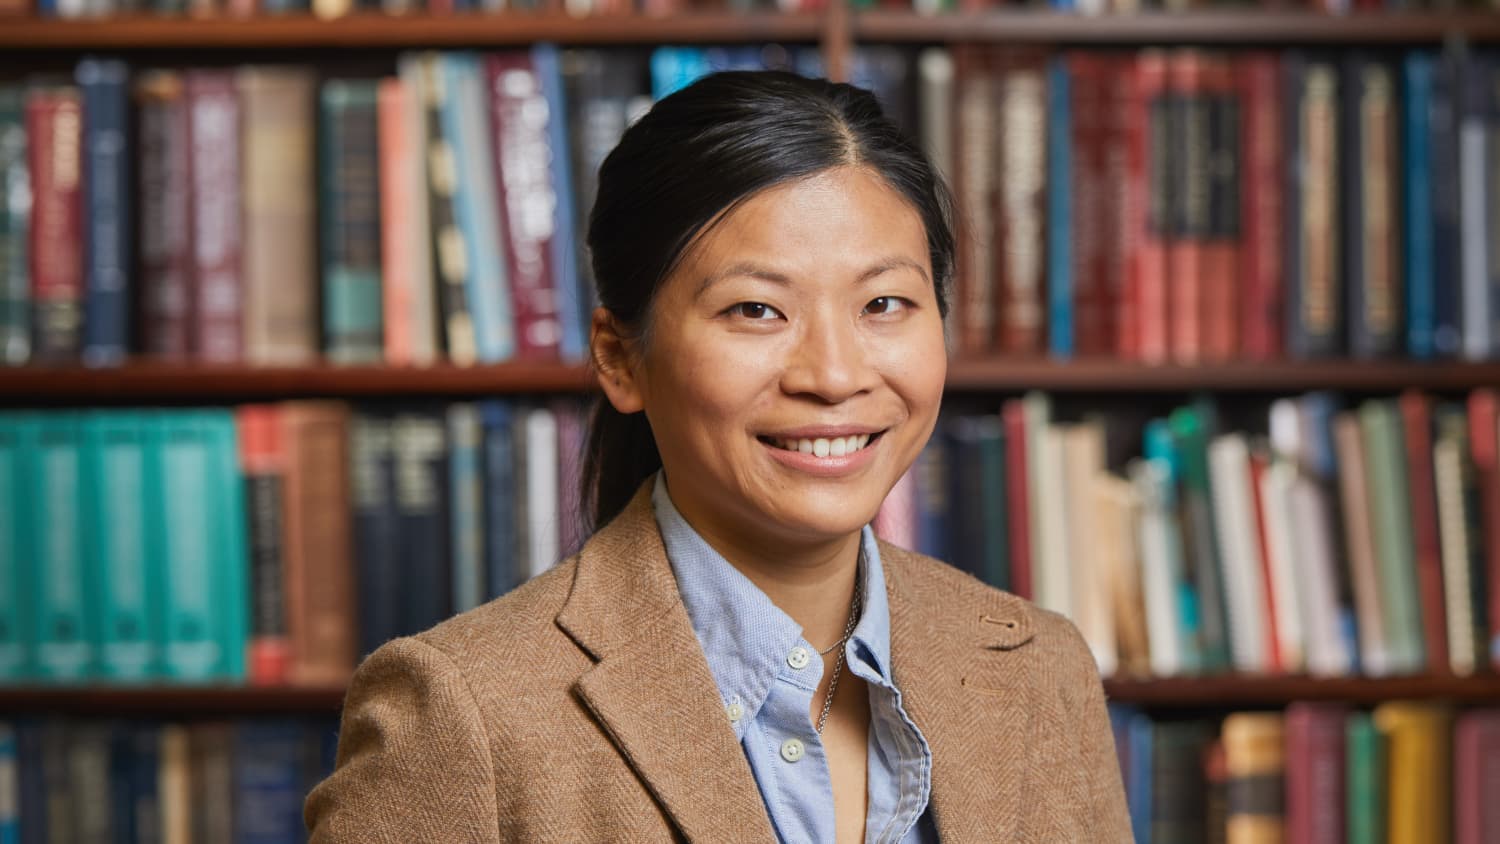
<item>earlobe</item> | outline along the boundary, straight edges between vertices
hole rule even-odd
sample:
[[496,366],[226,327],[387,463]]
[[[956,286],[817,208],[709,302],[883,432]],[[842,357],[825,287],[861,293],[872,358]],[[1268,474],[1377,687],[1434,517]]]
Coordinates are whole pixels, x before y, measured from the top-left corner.
[[620,332],[616,319],[608,309],[600,307],[594,310],[591,322],[590,351],[595,374],[601,389],[614,408],[622,414],[629,414],[641,411],[644,405],[633,367],[632,342]]

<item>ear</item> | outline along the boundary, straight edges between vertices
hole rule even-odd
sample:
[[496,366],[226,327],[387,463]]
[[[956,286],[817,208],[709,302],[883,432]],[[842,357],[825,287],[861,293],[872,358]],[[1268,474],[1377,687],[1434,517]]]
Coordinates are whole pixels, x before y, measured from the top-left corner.
[[599,385],[613,407],[623,415],[643,411],[644,404],[639,382],[635,373],[637,347],[634,341],[626,338],[619,329],[619,325],[612,313],[604,307],[598,307],[592,312],[590,342],[591,357]]

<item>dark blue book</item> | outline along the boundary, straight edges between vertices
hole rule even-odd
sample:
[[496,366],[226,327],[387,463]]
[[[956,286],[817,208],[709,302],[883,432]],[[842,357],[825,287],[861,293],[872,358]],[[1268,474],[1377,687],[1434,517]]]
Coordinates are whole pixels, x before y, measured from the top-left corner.
[[1434,235],[1431,135],[1430,124],[1433,106],[1433,83],[1435,56],[1431,51],[1413,51],[1403,58],[1403,94],[1401,105],[1402,195],[1404,199],[1403,230],[1405,242],[1404,263],[1406,290],[1406,353],[1414,359],[1425,360],[1434,357],[1435,306]]
[[49,836],[47,795],[44,774],[43,722],[34,720],[23,720],[15,723],[16,754],[18,763],[19,785],[19,828],[21,844],[46,844],[53,839]]
[[149,722],[119,723],[112,736],[111,754],[112,838],[118,844],[159,841],[162,835],[161,811],[158,786],[160,730],[158,725]]
[[1455,48],[1444,52],[1434,65],[1428,119],[1428,145],[1431,185],[1433,305],[1432,354],[1438,358],[1454,358],[1460,353],[1462,344],[1460,255],[1461,245],[1458,149],[1458,87],[1466,60],[1462,50]]
[[74,75],[82,93],[83,126],[82,143],[85,275],[85,299],[82,359],[87,366],[108,366],[122,364],[129,350],[131,248],[131,162],[127,66],[122,61],[91,58],[81,60]]
[[948,421],[945,432],[948,442],[951,528],[952,544],[949,562],[989,584],[1003,589],[1008,587],[1009,573],[1006,525],[1004,448],[1002,426],[997,414],[978,416],[957,416]]
[[403,635],[421,632],[451,615],[451,569],[450,536],[447,494],[448,478],[446,425],[441,411],[411,410],[396,414],[393,431],[399,544],[399,565],[403,613],[401,631]]
[[930,439],[919,455],[913,468],[916,493],[916,521],[917,551],[935,559],[952,562],[951,534],[953,522],[951,510],[951,489],[948,479],[950,461],[947,456],[948,447],[941,435]]
[[306,839],[302,813],[305,783],[306,731],[298,720],[273,720],[247,720],[236,724],[232,759],[233,791],[234,844],[302,844]]
[[531,49],[532,63],[548,106],[547,135],[551,151],[549,175],[556,202],[554,209],[555,226],[549,244],[553,279],[561,324],[560,354],[565,361],[581,361],[586,357],[592,296],[581,288],[577,258],[579,253],[574,241],[576,207],[571,157],[566,153],[574,128],[570,126],[564,84],[561,53],[555,44],[540,43]]
[[355,415],[351,423],[350,445],[353,541],[357,579],[360,654],[368,655],[385,642],[402,634],[406,628],[402,615],[403,593],[401,549],[395,485],[394,421],[389,414],[362,410]]
[[1129,768],[1126,778],[1127,806],[1136,844],[1151,844],[1152,812],[1155,797],[1153,786],[1154,778],[1153,761],[1154,739],[1154,725],[1149,716],[1135,711],[1130,716],[1126,727],[1129,759]]
[[1347,298],[1349,353],[1356,358],[1386,358],[1401,352],[1405,325],[1402,317],[1404,292],[1401,282],[1401,240],[1399,190],[1402,169],[1398,153],[1399,107],[1396,70],[1379,55],[1357,51],[1344,55],[1340,69],[1342,144],[1338,154],[1344,213],[1342,231],[1344,287]]
[[515,552],[518,545],[515,507],[517,478],[512,406],[507,400],[493,399],[480,402],[479,407],[483,436],[484,559],[486,572],[487,598],[500,597],[519,585],[525,577],[516,564]]

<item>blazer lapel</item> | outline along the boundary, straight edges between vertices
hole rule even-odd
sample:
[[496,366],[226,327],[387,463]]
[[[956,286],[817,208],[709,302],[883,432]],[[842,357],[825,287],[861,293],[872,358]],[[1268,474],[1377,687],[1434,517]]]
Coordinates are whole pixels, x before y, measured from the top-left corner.
[[890,595],[892,670],[905,707],[927,741],[933,756],[931,807],[939,834],[943,842],[1015,842],[1024,834],[1023,814],[1030,798],[1034,720],[1046,714],[1035,712],[1034,650],[1023,647],[1033,639],[1029,607],[1020,599],[996,593],[953,577],[924,577],[910,552],[882,543],[881,553]]
[[647,483],[622,513],[587,543],[580,555],[572,593],[556,621],[597,663],[576,682],[576,691],[636,773],[686,837],[694,841],[774,841],[774,833],[751,770],[727,720],[717,687],[682,603],[656,525]]

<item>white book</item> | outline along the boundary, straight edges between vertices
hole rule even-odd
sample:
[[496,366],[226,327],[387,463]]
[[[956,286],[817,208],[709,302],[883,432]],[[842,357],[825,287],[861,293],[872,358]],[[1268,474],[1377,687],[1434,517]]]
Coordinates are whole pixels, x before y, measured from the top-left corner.
[[548,570],[559,561],[560,547],[558,445],[558,431],[555,417],[549,408],[535,407],[526,412],[526,470],[525,487],[527,524],[528,576],[535,576]]
[[1068,504],[1066,495],[1063,432],[1055,425],[1046,425],[1040,434],[1036,480],[1038,484],[1039,496],[1035,499],[1040,518],[1041,532],[1033,535],[1038,539],[1033,557],[1035,568],[1033,574],[1037,603],[1043,607],[1076,620],[1072,596],[1071,557],[1069,551],[1067,517]]
[[1099,523],[1095,506],[1094,479],[1104,472],[1104,432],[1102,423],[1094,421],[1062,427],[1064,500],[1064,515],[1069,569],[1069,602],[1074,611],[1074,620],[1093,653],[1101,673],[1107,676],[1115,672],[1118,661],[1115,625],[1108,574],[1102,567],[1099,550]]
[[1267,638],[1267,604],[1261,570],[1262,551],[1256,522],[1247,443],[1243,434],[1231,433],[1216,437],[1209,445],[1210,483],[1224,575],[1232,660],[1237,672],[1264,673],[1272,669]]
[[1480,643],[1475,642],[1475,628],[1471,604],[1470,547],[1471,538],[1467,529],[1464,496],[1463,456],[1459,440],[1441,438],[1434,444],[1434,469],[1435,473],[1450,665],[1455,675],[1468,676],[1475,673],[1479,662]]
[[1151,671],[1148,622],[1142,591],[1143,583],[1138,536],[1140,512],[1139,497],[1131,482],[1108,472],[1101,472],[1094,477],[1092,492],[1097,520],[1096,537],[1097,572],[1113,614],[1118,658],[1113,674],[1149,675]]
[[1050,425],[1050,398],[1044,393],[1033,391],[1023,396],[1023,410],[1027,472],[1028,499],[1031,504],[1028,511],[1033,571],[1033,598],[1039,605],[1047,606],[1043,598],[1049,594],[1047,560],[1055,554],[1048,548],[1049,542],[1056,542],[1055,533],[1047,527],[1043,504],[1046,485],[1043,476],[1043,438]]
[[1341,631],[1336,567],[1338,563],[1334,544],[1332,506],[1325,489],[1309,476],[1299,472],[1292,483],[1290,512],[1298,565],[1299,595],[1302,600],[1307,672],[1316,676],[1346,676],[1353,672],[1353,659]]
[[1171,547],[1174,533],[1170,528],[1170,515],[1167,508],[1168,470],[1155,460],[1135,459],[1129,465],[1127,472],[1139,498],[1138,536],[1143,598],[1146,614],[1151,672],[1153,676],[1170,677],[1184,673],[1182,628],[1171,561],[1174,556]]
[[1290,673],[1300,673],[1305,667],[1303,623],[1306,614],[1302,604],[1303,590],[1298,588],[1297,580],[1299,567],[1292,530],[1291,489],[1296,470],[1286,459],[1277,459],[1259,477],[1265,533],[1264,553],[1269,574],[1271,606],[1274,617],[1274,627],[1281,669]]
[[406,298],[411,335],[412,364],[419,366],[434,364],[438,356],[438,331],[436,289],[433,273],[433,245],[430,226],[430,201],[427,178],[428,151],[424,100],[422,94],[424,82],[422,55],[408,54],[399,58],[398,73],[406,92],[403,134],[405,143],[412,152],[405,175],[406,184],[403,195],[406,199],[410,224],[407,231],[408,261],[404,276],[413,285]]
[[1490,357],[1492,342],[1490,318],[1491,310],[1487,254],[1490,247],[1486,209],[1486,195],[1489,190],[1486,171],[1486,129],[1483,115],[1467,115],[1459,128],[1460,218],[1461,245],[1460,250],[1460,265],[1462,313],[1462,356],[1472,360],[1484,360]]
[[953,105],[955,69],[952,54],[947,47],[935,47],[922,50],[918,58],[921,119],[921,141],[931,162],[944,179],[952,181],[953,173]]

